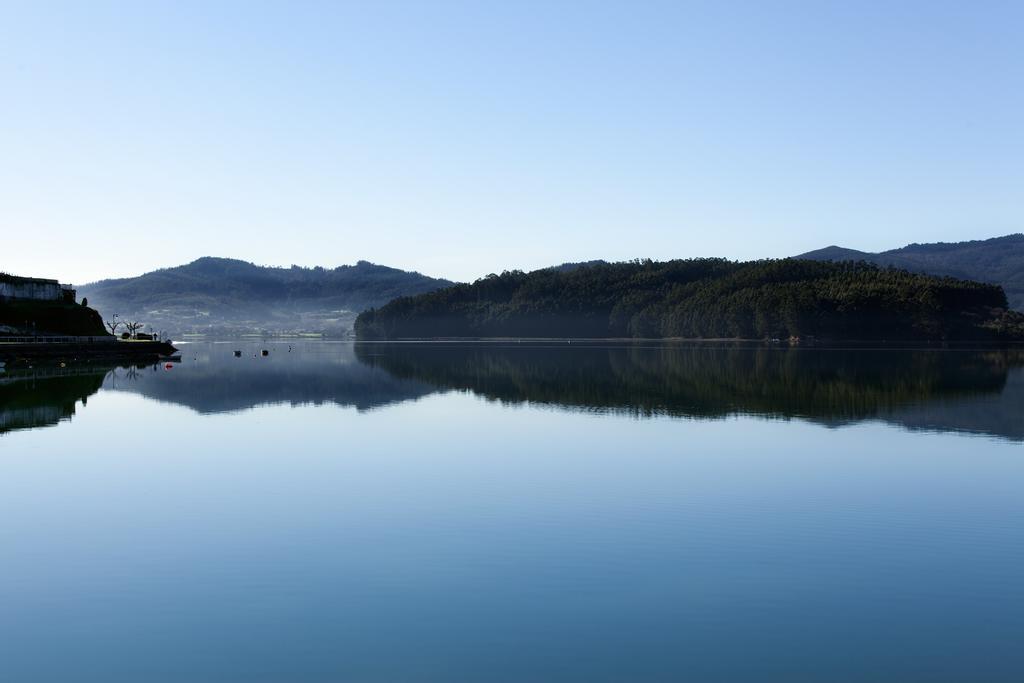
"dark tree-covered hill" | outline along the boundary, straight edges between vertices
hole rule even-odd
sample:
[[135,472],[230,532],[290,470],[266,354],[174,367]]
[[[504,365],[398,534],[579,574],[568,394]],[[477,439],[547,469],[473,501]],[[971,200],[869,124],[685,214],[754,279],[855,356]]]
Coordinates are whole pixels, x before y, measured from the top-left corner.
[[1014,234],[990,239],[949,243],[911,244],[902,248],[876,253],[867,252],[833,246],[806,253],[796,257],[803,259],[838,261],[861,260],[879,265],[897,267],[911,271],[998,284],[1004,288],[1011,308],[1024,311],[1024,234]]
[[1006,297],[1000,286],[913,273],[856,262],[829,262],[793,259],[735,262],[719,259],[695,259],[663,262],[641,261],[583,266],[568,270],[545,269],[530,273],[508,272],[418,296],[400,298],[380,308],[363,312],[356,321],[356,334],[363,339],[462,337],[495,337],[780,338],[813,336],[824,339],[938,340],[1020,338],[1024,333],[1024,315],[1006,310]]

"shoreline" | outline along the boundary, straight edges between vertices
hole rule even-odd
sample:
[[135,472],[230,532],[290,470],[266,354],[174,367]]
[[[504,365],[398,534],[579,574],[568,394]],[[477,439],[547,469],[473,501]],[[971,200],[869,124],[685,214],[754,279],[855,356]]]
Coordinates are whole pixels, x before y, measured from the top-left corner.
[[101,359],[127,359],[157,359],[171,355],[177,350],[173,345],[165,341],[139,341],[65,342],[5,342],[0,339],[0,359],[9,364],[21,360],[58,360],[65,361]]

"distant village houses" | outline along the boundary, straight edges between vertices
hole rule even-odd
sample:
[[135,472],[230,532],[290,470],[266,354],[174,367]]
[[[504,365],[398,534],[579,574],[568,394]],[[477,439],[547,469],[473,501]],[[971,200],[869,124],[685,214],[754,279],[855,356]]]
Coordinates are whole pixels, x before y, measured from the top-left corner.
[[70,285],[62,285],[57,280],[36,278],[19,277],[0,273],[0,301],[14,300],[61,301],[74,304],[76,297],[76,290]]

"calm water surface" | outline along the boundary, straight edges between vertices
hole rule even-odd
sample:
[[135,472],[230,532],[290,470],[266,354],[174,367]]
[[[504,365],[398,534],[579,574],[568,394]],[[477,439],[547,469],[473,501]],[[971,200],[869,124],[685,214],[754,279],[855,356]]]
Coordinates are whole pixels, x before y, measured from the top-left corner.
[[1024,351],[795,350],[656,346],[295,344],[185,344],[175,367],[7,367],[0,380],[0,680],[121,683],[575,681],[812,682],[1020,682],[1024,673]]

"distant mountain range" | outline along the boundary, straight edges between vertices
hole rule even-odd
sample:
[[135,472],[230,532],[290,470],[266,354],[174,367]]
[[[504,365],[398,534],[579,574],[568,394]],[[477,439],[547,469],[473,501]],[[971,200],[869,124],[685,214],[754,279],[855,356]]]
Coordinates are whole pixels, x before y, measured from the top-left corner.
[[831,246],[802,254],[795,258],[825,261],[865,261],[883,266],[891,266],[915,272],[959,278],[1002,285],[1011,308],[1024,311],[1024,234],[1013,234],[993,239],[948,243],[911,244],[901,248],[877,253],[867,252],[836,246]]
[[178,336],[185,333],[231,334],[261,332],[311,332],[340,333],[350,329],[355,316],[364,309],[382,305],[397,297],[425,293],[454,284],[449,281],[362,261],[337,268],[266,267],[235,259],[204,257],[186,265],[154,271],[137,277],[106,280],[80,286],[77,292],[108,321],[116,312],[121,320],[138,320],[158,331]]
[[[901,248],[880,252],[868,252],[834,245],[795,256],[794,258],[824,261],[864,261],[883,266],[890,266],[926,274],[953,277],[1001,285],[1006,293],[1011,308],[1024,312],[1024,234],[1018,233],[990,239],[949,243],[914,243]],[[575,263],[571,262],[550,267],[551,270],[565,272],[584,267],[609,263],[601,259]]]
[[[116,312],[121,320],[136,319],[155,329],[176,336],[191,332],[219,334],[302,332],[348,333],[361,310],[381,307],[397,297],[423,294],[454,285],[451,281],[361,261],[354,265],[335,268],[265,267],[235,259],[204,257],[186,265],[154,271],[137,277],[107,280],[80,286],[77,291],[108,321]],[[819,261],[865,261],[931,275],[948,276],[1002,285],[1011,308],[1024,311],[1024,233],[990,239],[955,243],[914,244],[876,254],[833,245],[795,257]],[[607,264],[599,260],[557,265],[544,270],[565,273]]]

